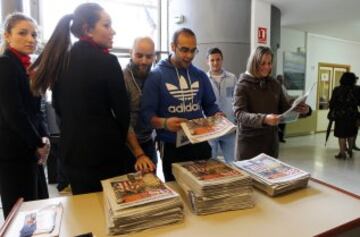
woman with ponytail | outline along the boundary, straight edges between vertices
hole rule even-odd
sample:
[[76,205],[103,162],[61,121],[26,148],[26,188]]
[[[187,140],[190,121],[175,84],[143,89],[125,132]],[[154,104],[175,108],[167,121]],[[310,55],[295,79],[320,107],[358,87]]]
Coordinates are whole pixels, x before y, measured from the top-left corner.
[[[133,171],[135,160],[126,146],[126,140],[129,123],[129,105],[121,68],[116,57],[108,52],[112,46],[114,33],[111,24],[111,19],[101,6],[95,3],[86,3],[78,6],[73,13],[65,16],[60,20],[39,58],[35,61],[31,69],[34,70],[31,87],[34,94],[41,95],[48,89],[52,90],[54,109],[61,119],[60,127],[61,135],[60,142],[61,158],[74,195],[79,194],[101,191],[101,185],[100,180],[124,174]],[[71,45],[70,33],[80,40]]]
[[48,198],[48,193],[43,165],[49,152],[49,141],[47,132],[44,125],[43,116],[40,109],[40,97],[34,97],[30,91],[28,71],[27,71],[30,64],[30,56],[36,48],[37,42],[37,27],[35,21],[31,18],[20,13],[13,13],[6,18],[4,25],[3,44],[1,48],[0,65],[0,174],[0,188],[1,198],[4,216],[7,217],[18,198],[23,197],[25,201]]

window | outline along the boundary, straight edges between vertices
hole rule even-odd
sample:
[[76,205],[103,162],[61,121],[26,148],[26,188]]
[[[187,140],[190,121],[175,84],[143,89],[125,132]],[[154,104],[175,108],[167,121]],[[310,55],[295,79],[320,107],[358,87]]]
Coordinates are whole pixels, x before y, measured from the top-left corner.
[[23,13],[27,15],[31,15],[31,11],[30,7],[31,3],[30,0],[22,0],[22,3]]
[[40,0],[41,23],[43,35],[42,36],[44,41],[47,41],[50,37],[59,19],[66,14],[71,14],[79,4],[86,2],[94,2],[98,3],[109,13],[112,18],[113,27],[116,32],[113,48],[131,48],[134,38],[141,36],[147,35],[153,38],[157,49],[159,49],[159,25],[159,4],[160,0],[99,0],[95,1],[75,0],[50,1],[44,0]]

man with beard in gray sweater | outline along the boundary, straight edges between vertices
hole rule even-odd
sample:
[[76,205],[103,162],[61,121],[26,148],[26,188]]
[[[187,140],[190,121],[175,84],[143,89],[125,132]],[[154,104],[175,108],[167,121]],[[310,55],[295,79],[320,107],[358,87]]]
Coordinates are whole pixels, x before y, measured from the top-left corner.
[[144,83],[149,73],[155,57],[154,47],[154,43],[152,39],[148,37],[140,37],[135,39],[132,49],[130,51],[131,56],[130,61],[124,70],[123,69],[124,78],[130,102],[130,125],[127,140],[127,142],[132,152],[137,159],[136,170],[144,170],[153,171],[156,169],[157,159],[157,155],[154,141],[152,135],[153,130],[150,124],[144,124],[140,118],[140,102]]

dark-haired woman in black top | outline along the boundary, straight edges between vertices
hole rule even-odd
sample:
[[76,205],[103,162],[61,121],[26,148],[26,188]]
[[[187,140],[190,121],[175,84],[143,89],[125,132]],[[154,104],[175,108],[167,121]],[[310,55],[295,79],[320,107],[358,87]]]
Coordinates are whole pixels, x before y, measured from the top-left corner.
[[359,114],[358,107],[360,104],[360,100],[358,92],[358,89],[355,85],[358,78],[354,73],[350,72],[345,72],[340,79],[340,86],[335,87],[332,93],[332,96],[329,105],[332,116],[335,122],[334,136],[338,138],[340,151],[334,158],[341,159],[346,159],[347,156],[352,157],[352,150],[355,142],[355,138],[357,134],[357,121],[359,118]]
[[0,60],[0,105],[0,190],[4,216],[8,215],[18,198],[23,197],[25,201],[48,198],[48,192],[44,173],[43,164],[46,160],[49,150],[49,142],[45,128],[42,114],[40,108],[40,98],[32,96],[29,85],[29,80],[27,69],[30,64],[30,55],[35,51],[37,40],[37,32],[36,24],[33,19],[20,13],[15,13],[8,16],[4,24],[4,45],[2,46]]
[[[133,157],[126,145],[126,140],[129,124],[129,103],[121,68],[116,57],[109,53],[115,33],[111,26],[111,19],[101,6],[95,3],[86,3],[78,6],[73,13],[65,16],[60,20],[42,53],[34,64],[35,73],[32,83],[32,89],[34,93],[43,94],[49,87],[53,92],[53,105],[61,120],[60,128],[61,132],[60,145],[62,160],[69,179],[73,194],[79,194],[102,191],[100,180],[134,171],[135,157]],[[70,42],[70,32],[79,39],[73,46]]]

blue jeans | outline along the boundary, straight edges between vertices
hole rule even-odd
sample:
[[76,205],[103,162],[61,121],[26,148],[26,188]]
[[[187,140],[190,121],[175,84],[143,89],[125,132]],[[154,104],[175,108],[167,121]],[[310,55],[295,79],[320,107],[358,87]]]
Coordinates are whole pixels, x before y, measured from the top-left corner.
[[212,149],[212,158],[217,158],[217,157],[219,153],[219,147],[220,147],[224,156],[224,158],[227,164],[228,163],[233,162],[235,159],[234,153],[235,151],[235,139],[236,133],[232,133],[216,139],[209,141],[209,143]]

